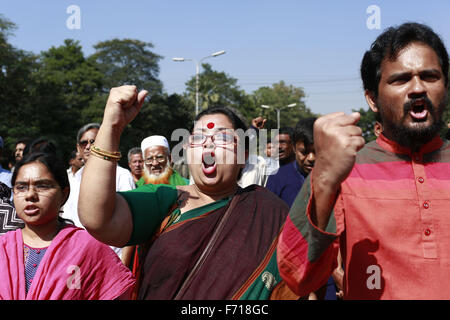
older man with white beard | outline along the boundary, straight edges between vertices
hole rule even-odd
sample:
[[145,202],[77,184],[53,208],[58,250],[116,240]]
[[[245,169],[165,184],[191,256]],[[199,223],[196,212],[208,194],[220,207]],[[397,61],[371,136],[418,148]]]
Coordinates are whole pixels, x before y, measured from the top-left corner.
[[175,186],[178,185],[188,185],[189,181],[180,175],[177,171],[172,168],[171,163],[170,148],[167,140],[164,136],[154,135],[146,138],[141,142],[141,147],[144,157],[144,172],[142,178],[136,182],[137,187],[147,184],[166,184]]

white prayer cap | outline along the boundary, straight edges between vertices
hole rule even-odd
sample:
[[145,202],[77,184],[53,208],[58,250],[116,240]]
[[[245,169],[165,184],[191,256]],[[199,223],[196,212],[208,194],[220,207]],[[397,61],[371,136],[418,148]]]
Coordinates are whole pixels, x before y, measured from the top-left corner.
[[154,135],[146,138],[141,142],[141,149],[144,154],[145,152],[145,150],[150,147],[155,146],[162,146],[167,148],[170,153],[170,150],[169,145],[167,139],[163,136],[158,135]]

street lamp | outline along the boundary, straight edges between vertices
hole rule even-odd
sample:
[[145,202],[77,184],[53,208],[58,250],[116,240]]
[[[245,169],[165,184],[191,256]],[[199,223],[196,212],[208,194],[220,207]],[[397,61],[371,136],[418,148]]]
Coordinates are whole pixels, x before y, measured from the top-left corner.
[[262,108],[268,109],[272,108],[276,110],[277,114],[277,127],[279,130],[280,126],[280,111],[285,108],[289,108],[294,107],[298,104],[297,103],[293,103],[286,106],[284,106],[280,108],[276,108],[271,106],[265,105],[261,105]]
[[172,58],[172,60],[177,62],[192,61],[196,64],[196,99],[195,114],[196,116],[199,112],[199,97],[198,99],[199,93],[199,72],[200,66],[202,61],[208,58],[215,57],[227,53],[223,50],[211,54],[211,55],[201,58],[198,62],[196,59],[179,57]]

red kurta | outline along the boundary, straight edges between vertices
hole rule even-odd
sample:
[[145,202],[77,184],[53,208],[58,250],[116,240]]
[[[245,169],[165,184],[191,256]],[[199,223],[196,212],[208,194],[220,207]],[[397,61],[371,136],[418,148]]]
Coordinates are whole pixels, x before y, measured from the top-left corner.
[[376,142],[369,143],[358,153],[355,165],[350,175],[343,183],[326,232],[320,230],[310,221],[310,203],[313,192],[310,178],[306,181],[291,210],[278,245],[278,262],[281,275],[297,294],[304,295],[325,283],[336,264],[336,257],[339,244],[342,250],[345,272],[344,297],[348,299],[450,299],[450,199],[450,143],[437,137],[422,148],[420,152],[412,154],[406,149],[380,135]]

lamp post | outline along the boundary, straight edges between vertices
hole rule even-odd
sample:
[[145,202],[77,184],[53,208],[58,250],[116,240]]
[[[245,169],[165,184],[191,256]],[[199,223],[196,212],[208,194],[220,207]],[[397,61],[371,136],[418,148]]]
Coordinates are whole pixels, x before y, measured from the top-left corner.
[[282,109],[289,108],[293,107],[297,105],[297,103],[293,103],[286,106],[284,106],[280,108],[276,108],[271,106],[265,105],[261,105],[262,108],[268,109],[272,108],[276,110],[277,114],[277,129],[281,128],[280,127],[280,112]]
[[199,72],[200,66],[202,61],[208,58],[215,57],[227,53],[223,50],[211,54],[211,55],[201,58],[198,62],[196,59],[179,57],[172,58],[172,60],[177,62],[192,61],[196,64],[196,99],[195,114],[196,116],[199,112]]

